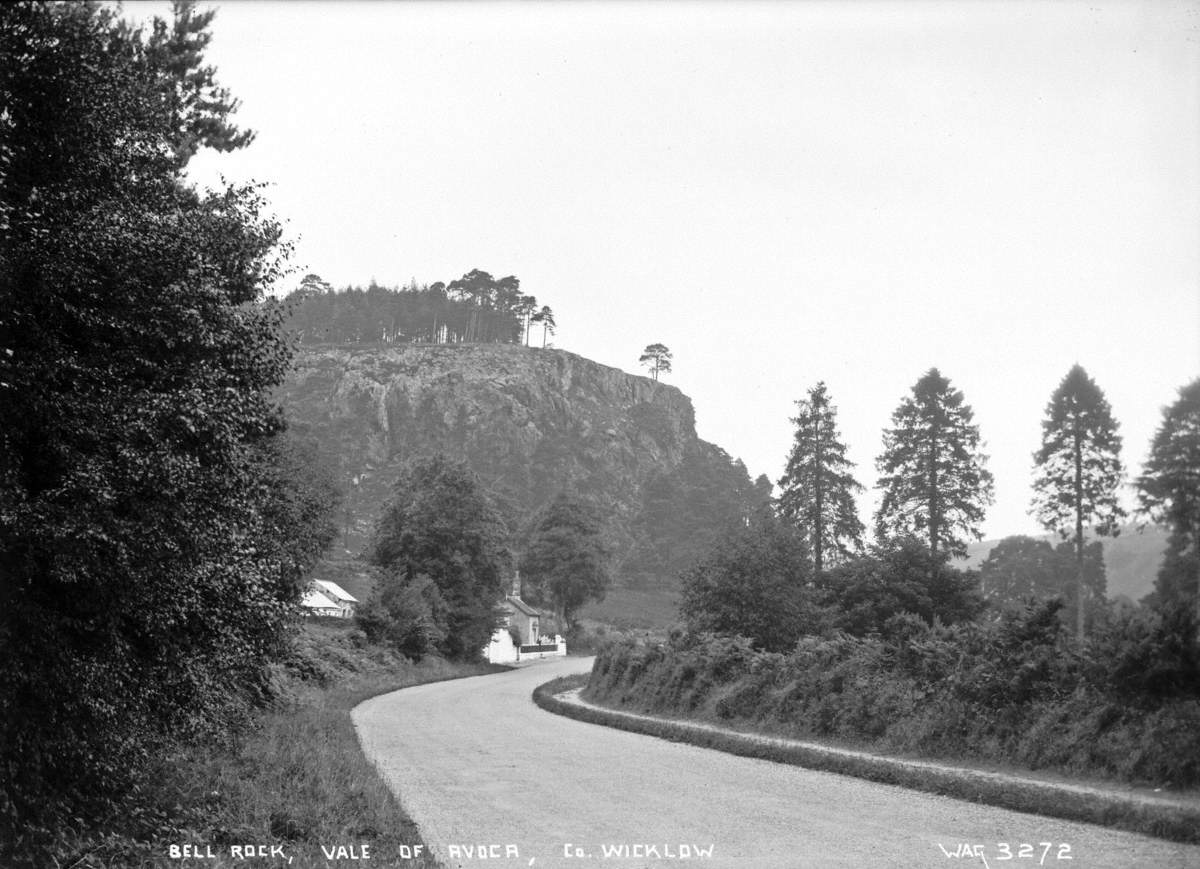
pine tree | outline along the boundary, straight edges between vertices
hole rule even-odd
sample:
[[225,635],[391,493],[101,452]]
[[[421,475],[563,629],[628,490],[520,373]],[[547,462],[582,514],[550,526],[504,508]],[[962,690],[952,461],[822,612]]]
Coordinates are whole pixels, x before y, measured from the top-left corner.
[[933,367],[912,387],[912,395],[904,399],[892,416],[893,427],[884,431],[884,448],[876,463],[880,476],[877,485],[883,496],[875,516],[876,536],[881,540],[912,535],[927,539],[931,555],[965,555],[967,534],[979,539],[985,507],[993,501],[993,477],[986,467],[978,428],[973,422],[973,412],[960,391],[952,388],[949,381]]
[[656,343],[645,346],[642,355],[639,359],[639,363],[645,364],[651,371],[653,378],[657,381],[661,373],[670,373],[672,369],[672,353],[666,346],[660,343]]
[[864,489],[852,474],[853,463],[846,459],[846,445],[842,443],[836,422],[836,409],[831,403],[823,381],[808,391],[808,398],[797,401],[798,415],[791,420],[797,427],[784,476],[779,481],[781,492],[778,503],[781,516],[802,531],[810,546],[816,573],[821,574],[827,562],[833,564],[861,551],[864,527],[858,515],[854,495]]
[[1157,599],[1163,604],[1182,600],[1189,593],[1194,595],[1194,604],[1200,616],[1200,378],[1180,389],[1179,399],[1165,410],[1163,421],[1152,442],[1149,456],[1137,481],[1140,511],[1154,520],[1167,524],[1170,528],[1168,551],[1156,582]]
[[1077,637],[1084,634],[1084,614],[1089,596],[1085,575],[1085,525],[1091,524],[1098,535],[1116,535],[1125,512],[1117,502],[1117,491],[1124,475],[1120,459],[1121,438],[1104,394],[1081,366],[1074,365],[1052,395],[1046,409],[1041,448],[1034,454],[1035,470],[1033,512],[1044,527],[1074,541],[1077,570],[1075,608]]

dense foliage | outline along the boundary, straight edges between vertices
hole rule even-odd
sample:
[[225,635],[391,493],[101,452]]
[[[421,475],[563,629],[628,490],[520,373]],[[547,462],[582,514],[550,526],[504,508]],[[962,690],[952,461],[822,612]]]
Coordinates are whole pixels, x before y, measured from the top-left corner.
[[801,535],[763,510],[746,525],[729,531],[712,542],[709,553],[682,576],[681,615],[692,631],[742,635],[750,638],[756,647],[777,651],[792,647],[802,633],[821,630],[825,615],[811,582],[812,577],[807,546]]
[[1082,636],[1090,592],[1085,575],[1085,526],[1092,526],[1097,534],[1108,535],[1119,532],[1119,521],[1125,514],[1117,499],[1117,492],[1124,476],[1120,458],[1121,439],[1104,394],[1080,365],[1074,365],[1052,395],[1043,421],[1042,446],[1035,454],[1034,513],[1044,527],[1072,541],[1076,560],[1076,578],[1074,594],[1076,631]]
[[824,383],[820,382],[808,392],[808,398],[797,401],[798,414],[792,421],[796,429],[784,476],[779,481],[778,509],[782,517],[802,531],[809,543],[816,573],[820,574],[827,564],[836,564],[861,551],[864,527],[858,516],[855,495],[864,489],[852,475],[853,463],[846,458],[846,447],[837,428],[836,408],[831,402]]
[[451,282],[390,288],[371,283],[367,288],[347,287],[337,291],[315,274],[306,275],[299,287],[285,298],[289,310],[288,329],[294,332],[302,344],[341,343],[457,343],[468,342],[529,343],[530,329],[537,324],[543,325],[543,343],[556,324],[550,307],[537,308],[536,298],[520,293],[520,282],[514,275],[498,279],[481,270],[474,270]]
[[884,450],[877,460],[882,497],[875,516],[876,536],[881,541],[890,537],[918,536],[927,540],[931,554],[965,555],[967,537],[979,538],[985,507],[993,501],[993,484],[970,406],[965,403],[963,395],[934,367],[922,377],[892,415],[892,427],[884,432]]
[[[1066,613],[1074,625],[1076,608],[1077,564],[1073,542],[1065,541],[1054,547],[1048,541],[1016,534],[999,541],[979,567],[980,590],[991,604],[998,607],[1020,607],[1031,599],[1044,600],[1057,596],[1064,601]],[[1107,588],[1103,548],[1099,541],[1093,541],[1084,548],[1084,580],[1087,591],[1085,607],[1086,624],[1090,624],[1104,610]]]
[[898,618],[889,634],[858,637],[843,633],[802,639],[787,653],[758,651],[748,638],[676,633],[667,645],[651,645],[630,641],[609,645],[597,656],[586,697],[642,711],[728,721],[795,737],[829,737],[879,749],[947,758],[979,758],[1147,784],[1192,787],[1200,784],[1200,654],[1195,621],[1187,612],[1165,617],[1143,611],[1107,617],[1082,647],[1073,642],[1057,616],[1058,600],[1005,614],[997,621],[934,626],[914,617]]
[[858,636],[889,631],[892,618],[899,616],[914,616],[929,624],[936,622],[947,624],[969,621],[981,613],[985,605],[978,591],[978,577],[973,571],[964,571],[951,567],[945,555],[933,555],[921,541],[910,537],[881,546],[830,571],[823,580],[826,604],[831,610],[829,620],[840,629]]
[[680,464],[669,471],[653,476],[643,487],[643,507],[637,523],[646,536],[622,567],[622,571],[631,583],[669,583],[705,555],[712,541],[734,528],[744,525],[750,518],[770,504],[771,484],[764,475],[752,482],[744,464],[713,445],[700,443],[685,454]]
[[278,307],[264,301],[263,289],[279,276],[277,224],[262,216],[263,203],[252,189],[229,189],[201,197],[182,180],[182,169],[198,147],[235,148],[250,139],[226,119],[235,106],[201,61],[210,17],[177,3],[174,22],[156,22],[148,35],[123,25],[113,10],[90,4],[4,4],[0,14],[0,457],[0,841],[28,857],[76,827],[117,809],[159,747],[172,739],[221,730],[245,709],[245,700],[267,690],[267,665],[283,653],[301,589],[298,578],[329,536],[324,516],[333,493],[319,475],[294,476],[300,444],[279,437],[282,421],[268,397],[290,361]]
[[480,486],[479,481],[465,464],[439,455],[411,460],[396,482],[395,493],[381,516],[370,560],[386,572],[358,620],[371,639],[388,640],[416,656],[434,650],[452,659],[471,660],[480,656],[499,621],[497,607],[505,592],[505,578],[511,571],[511,555],[507,547],[508,531]]
[[532,532],[520,560],[524,583],[522,594],[535,604],[547,603],[554,609],[561,630],[571,630],[575,614],[587,601],[602,601],[611,582],[609,563],[610,555],[604,543],[602,518],[596,509],[575,497],[560,492],[535,518]]
[[1181,388],[1178,399],[1164,410],[1164,418],[1152,441],[1149,457],[1137,482],[1140,508],[1146,514],[1170,528],[1168,551],[1158,575],[1152,602],[1160,607],[1169,608],[1185,605],[1190,598],[1194,611],[1200,616],[1200,378]]

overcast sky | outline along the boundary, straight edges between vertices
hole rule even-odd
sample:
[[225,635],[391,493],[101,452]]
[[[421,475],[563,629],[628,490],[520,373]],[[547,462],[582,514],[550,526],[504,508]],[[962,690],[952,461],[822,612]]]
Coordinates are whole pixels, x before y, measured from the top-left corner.
[[[219,7],[209,58],[243,105],[237,118],[259,136],[243,153],[197,157],[193,177],[259,180],[295,242],[296,279],[312,270],[336,285],[448,281],[474,268],[519,277],[523,289],[557,312],[556,346],[632,372],[644,345],[662,341],[674,352],[675,372],[666,377],[694,399],[700,435],[777,481],[790,446],[792,403],[821,378],[828,383],[860,480],[871,488],[883,430],[898,402],[931,365],[940,368],[975,408],[997,489],[984,530],[989,537],[1037,531],[1028,511],[1032,460],[1047,399],[1074,361],[1082,364],[1106,392],[1125,435],[1125,460],[1136,474],[1165,405],[1200,368],[1200,3],[1145,2],[578,4],[228,3]],[[866,522],[875,504],[873,492],[859,502]],[[134,17],[165,9],[129,4]]]

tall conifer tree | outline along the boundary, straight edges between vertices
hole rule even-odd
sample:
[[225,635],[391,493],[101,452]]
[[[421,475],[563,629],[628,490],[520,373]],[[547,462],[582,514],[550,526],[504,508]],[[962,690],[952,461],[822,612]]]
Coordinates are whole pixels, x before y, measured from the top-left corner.
[[1182,388],[1176,402],[1164,410],[1163,421],[1152,442],[1150,453],[1138,482],[1140,511],[1170,527],[1168,551],[1156,583],[1157,596],[1162,604],[1181,599],[1191,588],[1195,590],[1194,605],[1200,618],[1200,377]]
[[882,498],[875,516],[877,538],[917,536],[927,540],[931,555],[965,555],[967,535],[980,539],[979,526],[984,517],[984,508],[993,501],[993,478],[986,466],[978,428],[973,421],[973,412],[960,391],[952,388],[949,380],[933,367],[912,387],[912,395],[904,399],[892,415],[892,427],[884,432],[884,452],[876,459]]
[[1103,393],[1082,367],[1075,364],[1051,396],[1043,423],[1042,447],[1034,454],[1035,468],[1033,512],[1043,526],[1073,541],[1076,560],[1076,635],[1083,636],[1084,614],[1088,596],[1085,575],[1085,525],[1091,524],[1098,535],[1115,535],[1125,514],[1117,501],[1117,491],[1124,475],[1120,459],[1121,439],[1109,405]]
[[824,381],[809,390],[807,398],[797,401],[798,415],[791,420],[797,427],[784,476],[780,480],[779,510],[783,518],[802,531],[811,546],[815,571],[819,574],[827,563],[834,564],[861,550],[864,527],[858,515],[854,495],[864,489],[852,474],[853,463],[846,458],[846,445],[842,442],[836,423],[836,408],[830,401]]

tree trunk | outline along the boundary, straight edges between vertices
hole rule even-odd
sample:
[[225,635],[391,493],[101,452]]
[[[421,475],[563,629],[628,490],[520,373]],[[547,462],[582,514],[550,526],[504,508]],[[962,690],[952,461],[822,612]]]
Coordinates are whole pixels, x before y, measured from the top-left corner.
[[1076,424],[1074,436],[1075,485],[1075,500],[1076,516],[1075,543],[1077,567],[1077,580],[1076,633],[1077,638],[1082,640],[1084,636],[1084,605],[1085,583],[1083,530],[1082,455],[1081,435]]
[[940,511],[938,495],[937,451],[939,430],[935,420],[931,433],[929,460],[929,525],[930,549],[932,560],[936,562],[938,546],[938,533],[940,526]]
[[813,524],[814,562],[816,576],[819,577],[823,569],[823,521],[822,460],[820,424],[819,409],[814,407],[815,477],[814,484],[815,520]]

